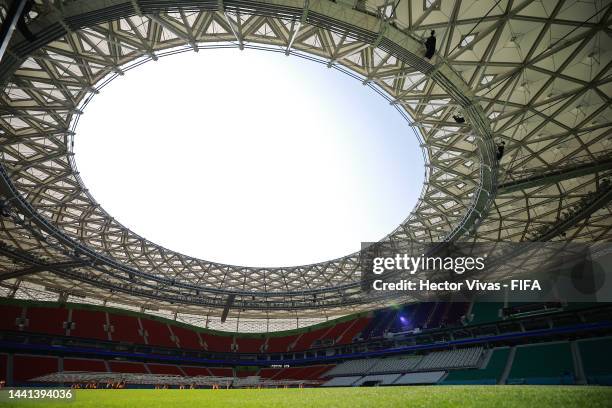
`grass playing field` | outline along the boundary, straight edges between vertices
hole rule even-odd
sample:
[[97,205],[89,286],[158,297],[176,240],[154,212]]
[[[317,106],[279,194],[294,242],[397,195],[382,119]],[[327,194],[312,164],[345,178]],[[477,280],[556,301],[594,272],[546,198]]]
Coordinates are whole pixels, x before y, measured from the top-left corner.
[[342,407],[352,408],[363,407],[488,407],[498,408],[507,407],[535,407],[539,408],[580,407],[596,408],[612,407],[612,387],[574,386],[435,386],[431,387],[387,387],[365,388],[270,389],[218,390],[77,390],[75,402],[42,403],[38,402],[20,402],[0,404],[3,407],[28,408],[26,407],[91,408],[107,407],[112,408],[141,407],[154,408],[211,407],[260,407],[264,408],[287,407],[323,407],[327,408]]

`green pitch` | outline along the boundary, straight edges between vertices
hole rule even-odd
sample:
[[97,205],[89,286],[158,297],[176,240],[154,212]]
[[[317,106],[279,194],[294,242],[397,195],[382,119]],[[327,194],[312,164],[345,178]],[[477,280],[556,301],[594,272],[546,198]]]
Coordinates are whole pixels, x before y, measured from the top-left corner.
[[119,408],[136,407],[159,408],[228,407],[250,408],[255,407],[267,408],[284,407],[324,408],[345,407],[349,408],[366,407],[459,407],[463,408],[476,407],[491,408],[516,407],[557,408],[561,407],[594,408],[612,406],[612,387],[572,386],[434,386],[426,387],[413,387],[340,388],[290,389],[199,390],[77,390],[75,402],[42,403],[38,402],[19,402],[7,404],[0,404],[4,407],[27,408],[55,407],[60,408]]

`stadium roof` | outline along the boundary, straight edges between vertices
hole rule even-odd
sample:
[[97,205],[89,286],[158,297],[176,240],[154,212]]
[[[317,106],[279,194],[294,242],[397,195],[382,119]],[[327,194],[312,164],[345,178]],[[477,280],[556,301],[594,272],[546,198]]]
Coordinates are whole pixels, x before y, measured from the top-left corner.
[[[466,0],[380,1],[315,1],[301,0],[249,1],[79,0],[55,2],[36,0],[28,25],[37,38],[29,42],[17,31],[0,64],[3,91],[0,97],[1,188],[11,214],[1,218],[0,289],[2,296],[103,303],[179,315],[219,317],[224,307],[231,304],[232,319],[328,318],[383,305],[384,300],[363,296],[360,286],[359,259],[356,254],[318,264],[283,268],[257,268],[219,264],[191,258],[150,242],[120,224],[97,203],[79,177],[72,151],[75,125],[87,104],[107,83],[135,66],[180,52],[202,52],[215,47],[255,48],[314,60],[343,71],[385,96],[419,132],[426,157],[426,181],[418,205],[386,240],[400,247],[408,242],[570,240],[588,242],[610,240],[612,227],[609,176],[612,168],[611,95],[611,4],[607,1]],[[423,41],[435,29],[438,53],[430,60],[424,57]],[[496,143],[506,141],[505,155],[499,163],[495,158]],[[465,116],[465,124],[454,121],[454,114]],[[7,7],[2,7],[2,19],[6,19]]]

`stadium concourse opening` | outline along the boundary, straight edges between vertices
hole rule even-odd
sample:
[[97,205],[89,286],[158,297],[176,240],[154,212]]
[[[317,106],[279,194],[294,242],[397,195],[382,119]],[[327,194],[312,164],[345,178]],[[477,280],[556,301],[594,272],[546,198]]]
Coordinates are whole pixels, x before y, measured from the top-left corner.
[[77,121],[74,152],[78,172],[94,198],[120,222],[151,241],[190,256],[237,265],[273,267],[309,264],[337,258],[359,250],[361,242],[378,241],[403,222],[420,197],[424,173],[424,160],[417,131],[382,97],[350,76],[309,60],[256,50],[214,49],[169,56],[141,65],[109,83],[93,98]]
[[[612,152],[610,94],[612,4],[606,0],[316,0],[178,0],[0,0],[0,407],[55,406],[67,399],[73,407],[402,407],[409,405],[432,407],[608,407],[612,398]],[[456,270],[432,267],[375,270],[377,259],[448,259]],[[374,278],[393,283],[395,278],[436,284],[419,290],[370,290]],[[483,259],[482,271],[457,271],[457,261]],[[481,289],[465,290],[444,283],[466,281]]]

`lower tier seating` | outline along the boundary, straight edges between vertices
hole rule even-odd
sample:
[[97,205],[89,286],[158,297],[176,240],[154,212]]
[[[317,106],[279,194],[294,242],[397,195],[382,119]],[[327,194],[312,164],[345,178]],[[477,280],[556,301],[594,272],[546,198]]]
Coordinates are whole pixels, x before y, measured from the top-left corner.
[[561,343],[523,346],[517,347],[515,356],[508,380],[509,384],[517,383],[532,384],[574,384],[574,368],[570,346],[568,342]]
[[147,366],[149,370],[152,374],[156,374],[179,375],[183,375],[183,373],[179,367],[175,365],[159,364],[154,364],[148,363]]
[[500,380],[507,363],[510,352],[510,348],[499,348],[492,351],[492,353],[485,367],[478,369],[474,369],[454,370],[450,371],[448,376],[443,381],[444,384],[497,384]]
[[583,340],[578,342],[579,350],[583,366],[587,381],[591,384],[608,385],[612,385],[612,338],[602,338],[604,339]]
[[272,368],[267,368],[261,369],[259,374],[262,378],[277,379],[313,380],[314,380],[327,375],[326,373],[335,366],[331,365],[314,365],[312,366],[298,367],[280,368],[276,369]]
[[368,375],[363,377],[354,383],[353,386],[372,385],[390,385],[394,383],[402,374],[380,374],[378,375]]
[[324,387],[330,387],[347,386],[351,386],[362,377],[360,376],[348,376],[344,377],[335,377],[321,385]]
[[181,366],[182,371],[187,375],[190,376],[210,376],[213,374],[207,369],[209,368],[198,366]]
[[428,384],[436,384],[445,376],[446,372],[444,371],[434,371],[432,372],[420,372],[403,374],[388,374],[357,376],[349,376],[335,377],[323,384],[324,387],[339,387],[377,385],[405,385]]
[[428,371],[442,369],[451,369],[471,367],[476,367],[482,358],[483,350],[482,346],[462,349],[441,351],[432,352],[424,356],[406,356],[402,358],[370,359],[353,360],[344,362],[338,365],[326,375],[334,377],[340,376],[393,373],[404,373],[414,371]]
[[58,358],[45,356],[23,355],[16,355],[13,356],[13,380],[17,386],[18,385],[36,377],[52,373],[59,371]]
[[476,367],[482,355],[483,349],[480,347],[473,347],[475,348],[470,348],[437,352],[426,355],[418,365],[418,370],[425,370],[453,368]]
[[394,358],[382,359],[377,362],[369,371],[369,373],[374,374],[393,373],[414,371],[423,358],[422,356],[408,356],[405,358],[400,358],[396,359]]
[[327,373],[328,376],[334,376],[360,375],[365,374],[380,360],[376,359],[370,359],[366,360],[353,360],[347,361],[337,365],[334,369]]
[[408,373],[402,376],[396,380],[394,384],[399,385],[405,385],[428,384],[436,384],[443,378],[446,373],[445,371],[434,371],[432,372],[426,372]]
[[63,365],[64,371],[77,371],[100,372],[106,372],[107,368],[105,362],[101,360],[89,359],[64,358]]
[[110,360],[109,365],[111,372],[128,373],[147,373],[144,363],[129,362],[125,362],[111,361]]
[[7,360],[8,356],[5,354],[0,354],[0,381],[5,381],[8,377],[8,369]]

